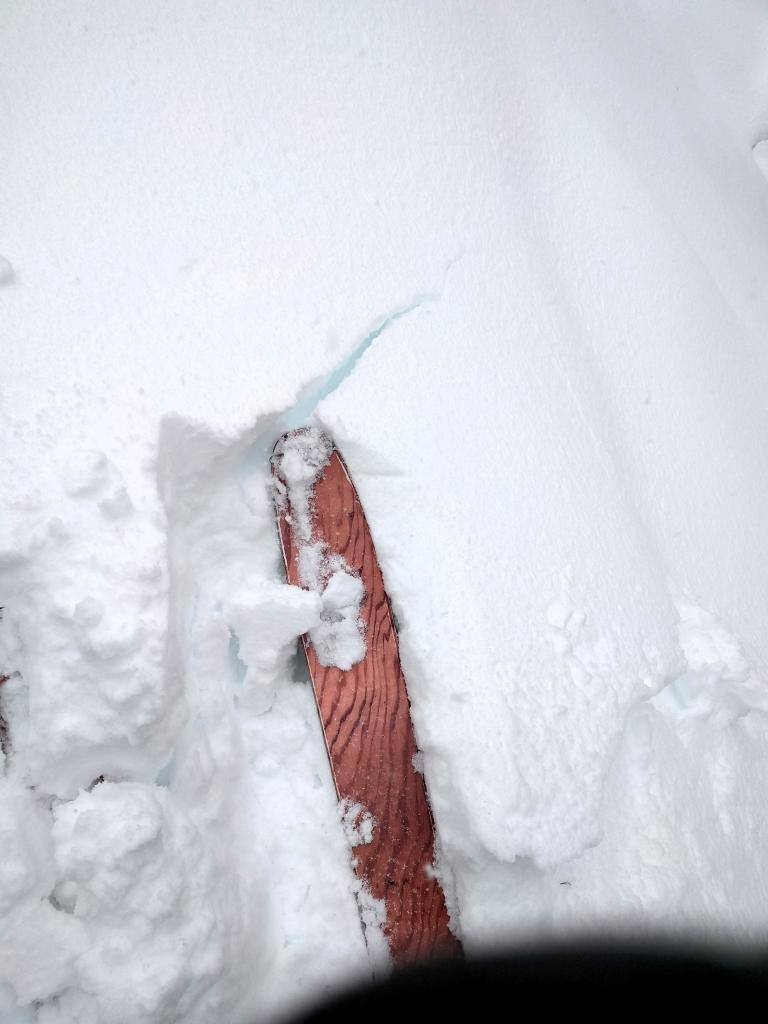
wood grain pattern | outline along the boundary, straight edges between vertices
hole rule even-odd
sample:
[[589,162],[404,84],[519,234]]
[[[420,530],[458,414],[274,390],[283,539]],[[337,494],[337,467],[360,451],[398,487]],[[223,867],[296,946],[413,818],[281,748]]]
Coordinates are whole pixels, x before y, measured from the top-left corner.
[[[320,665],[308,637],[303,640],[339,799],[361,804],[376,819],[372,842],[354,848],[355,870],[374,897],[385,901],[387,917],[385,932],[394,961],[400,963],[441,954],[448,955],[459,953],[459,944],[450,931],[443,892],[433,873],[434,843],[433,826],[422,775],[414,769],[415,742],[404,675],[401,667],[396,630],[370,531],[358,496],[338,451],[334,449],[321,477],[315,483],[313,509],[313,539],[324,541],[332,552],[342,554],[352,571],[361,576],[367,592],[360,612],[366,627],[367,652],[363,661],[346,671]],[[290,507],[279,513],[279,528],[289,581],[298,585],[297,545],[290,523]]]

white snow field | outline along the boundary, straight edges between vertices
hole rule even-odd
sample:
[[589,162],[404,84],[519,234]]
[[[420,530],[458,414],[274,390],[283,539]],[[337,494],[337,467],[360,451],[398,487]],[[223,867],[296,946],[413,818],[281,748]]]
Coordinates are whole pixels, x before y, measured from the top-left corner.
[[8,727],[0,788],[0,1020],[49,1024],[151,1024],[273,1021],[374,968],[358,921],[348,843],[296,637],[318,625],[318,596],[284,584],[270,488],[269,453],[283,429],[314,421],[339,443],[365,504],[395,611],[455,929],[470,952],[491,943],[624,931],[751,945],[768,938],[768,33],[764,0],[563,0],[213,3],[209,0],[6,0],[0,7],[0,633],[1,710]]

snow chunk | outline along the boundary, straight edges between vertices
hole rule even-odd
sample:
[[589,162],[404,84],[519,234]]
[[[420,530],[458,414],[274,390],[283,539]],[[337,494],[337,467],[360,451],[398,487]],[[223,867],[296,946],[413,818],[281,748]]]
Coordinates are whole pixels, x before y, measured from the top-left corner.
[[740,642],[714,615],[696,606],[684,605],[680,608],[680,639],[688,664],[688,671],[666,685],[650,702],[659,711],[676,724],[682,732],[690,732],[696,719],[709,720],[711,726],[723,729],[754,711],[768,713],[768,691],[764,681],[752,668]]
[[282,474],[289,487],[312,484],[317,478],[328,461],[332,450],[332,445],[329,438],[317,428],[308,428],[303,431],[297,431],[289,436],[282,447],[281,468]]
[[335,666],[346,671],[365,657],[366,645],[362,634],[359,613],[364,594],[364,586],[360,578],[344,570],[333,573],[322,594],[321,603],[320,622],[308,632],[322,666]]
[[237,640],[237,655],[246,667],[243,688],[250,708],[255,711],[265,711],[273,704],[275,686],[287,675],[288,663],[294,652],[297,638],[316,627],[321,617],[321,600],[318,594],[290,585],[261,580],[249,588],[242,590],[224,604],[223,616]]
[[342,825],[346,839],[351,847],[368,844],[373,840],[374,830],[376,823],[374,816],[359,803],[346,798],[338,804]]
[[322,596],[323,614],[343,613],[351,608],[358,608],[364,596],[364,589],[361,579],[347,572],[339,571],[333,574],[326,585]]

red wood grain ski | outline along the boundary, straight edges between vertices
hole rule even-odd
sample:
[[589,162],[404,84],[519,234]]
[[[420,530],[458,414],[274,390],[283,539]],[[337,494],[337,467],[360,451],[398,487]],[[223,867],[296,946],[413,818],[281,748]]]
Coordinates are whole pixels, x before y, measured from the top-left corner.
[[[356,491],[339,452],[335,448],[315,485],[311,507],[313,541],[323,541],[331,552],[342,555],[352,572],[360,575],[366,591],[360,614],[366,628],[367,651],[363,660],[346,671],[321,665],[308,637],[303,641],[339,799],[361,805],[375,820],[372,841],[354,848],[355,870],[371,894],[386,905],[385,934],[395,963],[459,952],[459,944],[449,930],[444,895],[432,869],[434,857],[433,825],[422,775],[414,767],[416,750],[405,680],[400,661],[396,629],[369,527]],[[283,503],[277,515],[288,580],[299,585],[298,554],[299,544],[292,527],[290,503]]]

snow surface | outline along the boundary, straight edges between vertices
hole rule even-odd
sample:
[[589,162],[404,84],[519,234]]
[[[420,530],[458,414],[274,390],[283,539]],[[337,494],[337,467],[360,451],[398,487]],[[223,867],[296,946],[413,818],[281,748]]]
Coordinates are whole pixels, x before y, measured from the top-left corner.
[[0,1018],[6,1021],[163,1023],[273,1019],[372,967],[356,905],[349,821],[339,810],[296,637],[317,625],[323,599],[283,583],[268,460],[282,430],[315,419],[339,444],[365,505],[401,630],[402,651],[454,924],[467,947],[596,929],[660,930],[747,943],[766,939],[767,574],[768,198],[768,12],[761,0],[470,2],[212,4],[191,0],[136,5],[8,0],[1,9],[0,311],[2,330],[0,493],[0,699],[9,730],[0,783]]

